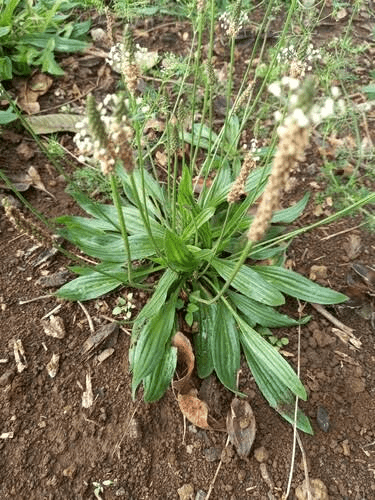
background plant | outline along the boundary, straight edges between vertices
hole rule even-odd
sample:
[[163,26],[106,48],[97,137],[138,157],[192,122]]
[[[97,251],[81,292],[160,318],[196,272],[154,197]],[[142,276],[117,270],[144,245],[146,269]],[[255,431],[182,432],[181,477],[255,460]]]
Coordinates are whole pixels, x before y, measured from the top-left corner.
[[0,5],[0,80],[9,80],[15,75],[26,75],[31,73],[34,67],[38,67],[43,71],[55,75],[61,75],[65,73],[55,60],[55,52],[67,53],[81,51],[88,45],[82,40],[90,28],[91,20],[77,22],[70,17],[74,8],[81,7],[82,3],[78,2],[39,0],[35,2],[29,2],[25,0],[3,0]]
[[[214,371],[228,389],[237,392],[236,379],[242,351],[260,389],[270,404],[289,421],[293,422],[295,396],[306,399],[305,389],[290,366],[265,337],[267,328],[298,325],[309,319],[296,320],[278,312],[275,308],[283,304],[287,295],[307,301],[329,304],[344,301],[346,296],[324,288],[282,267],[286,241],[307,228],[284,234],[283,224],[290,224],[303,210],[308,200],[306,195],[294,206],[284,210],[276,210],[276,201],[265,187],[270,174],[277,136],[276,126],[270,133],[269,147],[260,150],[258,160],[253,155],[242,157],[238,149],[239,138],[263,100],[279,111],[279,117],[291,115],[298,132],[309,124],[304,122],[306,115],[293,112],[302,107],[288,108],[295,80],[286,77],[289,88],[282,103],[265,96],[267,86],[277,94],[281,92],[273,81],[279,51],[285,46],[285,36],[296,2],[292,2],[278,45],[261,76],[251,74],[252,56],[233,106],[228,105],[223,125],[219,130],[213,122],[212,103],[215,93],[210,72],[215,15],[215,2],[199,2],[191,51],[186,61],[186,68],[171,99],[165,84],[144,94],[155,96],[154,102],[163,103],[164,131],[150,141],[145,131],[149,118],[156,119],[158,111],[147,99],[137,98],[136,84],[140,69],[134,64],[131,39],[125,48],[123,76],[126,91],[107,98],[98,105],[92,95],[88,100],[87,115],[76,143],[100,165],[111,189],[114,205],[99,204],[77,191],[73,196],[90,218],[65,216],[56,221],[64,225],[61,234],[99,262],[95,267],[73,266],[78,278],[60,289],[59,296],[72,300],[86,300],[98,297],[121,286],[146,289],[151,292],[150,299],[134,321],[130,358],[133,375],[132,393],[142,384],[146,401],[154,401],[161,397],[170,383],[176,368],[177,354],[169,341],[180,326],[178,312],[183,307],[185,323],[198,325],[198,332],[193,335],[199,376],[204,378]],[[233,27],[228,41],[231,51],[226,97],[231,96],[233,84],[233,55],[237,10],[233,9]],[[261,204],[262,224],[259,216],[255,225],[249,210],[264,191],[269,198],[271,210]],[[207,77],[202,80],[202,34],[206,27],[211,44],[208,52]],[[325,223],[373,199],[370,194],[339,214],[318,223]],[[162,152],[166,159],[165,176],[158,170],[156,152]],[[310,424],[303,414],[299,412],[297,426],[310,433]],[[245,197],[241,202],[230,195],[235,187]],[[250,76],[258,79],[257,92],[251,93]],[[186,141],[192,146],[188,156],[183,149]],[[151,274],[155,282],[154,288],[145,282]],[[188,87],[185,82],[192,74],[194,78]],[[187,101],[193,104],[186,110],[182,104]],[[241,113],[235,106],[242,100]],[[285,177],[286,172],[279,172],[279,180]],[[271,258],[271,266],[261,262]],[[313,103],[313,96],[308,94],[308,102]],[[262,27],[268,26],[266,14]],[[266,7],[272,10],[274,1]]]

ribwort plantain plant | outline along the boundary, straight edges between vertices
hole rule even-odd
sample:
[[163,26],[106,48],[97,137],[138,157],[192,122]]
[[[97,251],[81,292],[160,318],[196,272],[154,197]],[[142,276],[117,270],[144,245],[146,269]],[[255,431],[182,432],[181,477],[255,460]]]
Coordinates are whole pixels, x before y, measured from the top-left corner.
[[[210,42],[207,66],[210,70],[215,12],[215,1],[199,2],[190,59],[195,77],[189,97],[192,101],[189,126],[186,128],[186,113],[181,113],[186,81],[182,78],[172,106],[162,86],[152,100],[137,97],[137,83],[140,72],[129,47],[125,54],[122,66],[125,91],[108,97],[99,106],[92,95],[87,100],[87,117],[76,140],[78,146],[98,162],[112,189],[113,205],[101,204],[78,192],[73,196],[90,217],[63,216],[56,221],[64,226],[59,233],[99,262],[95,267],[72,267],[79,277],[62,287],[57,295],[68,300],[87,300],[99,297],[120,287],[150,288],[145,279],[152,275],[155,283],[148,301],[134,321],[130,354],[133,398],[141,384],[145,401],[156,401],[166,392],[176,370],[177,353],[170,340],[179,328],[177,310],[184,304],[187,323],[198,325],[193,337],[199,378],[205,378],[214,372],[225,387],[239,395],[236,380],[242,350],[256,382],[267,401],[289,422],[294,422],[294,398],[307,399],[306,391],[291,366],[259,332],[264,328],[295,326],[308,321],[308,317],[297,320],[277,311],[277,307],[285,304],[285,295],[320,304],[335,304],[347,300],[344,295],[323,287],[283,267],[284,242],[306,228],[285,235],[283,224],[289,224],[300,215],[309,200],[307,194],[293,206],[279,210],[280,196],[291,171],[300,160],[308,143],[310,129],[335,108],[331,97],[321,105],[315,105],[312,80],[303,84],[289,77],[271,85],[268,90],[283,101],[277,118],[282,120],[277,129],[278,143],[274,157],[272,148],[246,153],[241,163],[241,153],[234,149],[255,105],[264,94],[264,81],[254,97],[247,70],[244,85],[236,100],[246,100],[237,116],[229,104],[233,86],[234,40],[241,17],[241,2],[237,2],[229,34],[231,50],[226,116],[221,130],[214,131],[212,109],[215,94],[212,77],[207,76],[203,93],[199,93],[198,84],[201,80],[201,44],[203,29],[207,26]],[[158,107],[167,115],[165,130],[156,143],[151,143],[145,133],[149,119],[158,119]],[[156,149],[166,157],[166,177],[161,175],[155,164]],[[300,410],[297,416],[297,426],[306,432],[313,433],[308,420]],[[255,217],[250,210],[262,195]],[[190,154],[186,154],[185,143],[190,143]],[[266,259],[272,261],[271,265],[263,264]]]

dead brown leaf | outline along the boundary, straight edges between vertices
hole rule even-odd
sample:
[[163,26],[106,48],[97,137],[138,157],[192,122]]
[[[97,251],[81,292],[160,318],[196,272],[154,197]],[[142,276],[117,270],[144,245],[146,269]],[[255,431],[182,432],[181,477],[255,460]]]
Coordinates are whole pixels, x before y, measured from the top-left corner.
[[35,154],[35,150],[31,147],[25,142],[23,141],[22,143],[18,145],[16,149],[17,153],[17,154],[21,160],[27,161],[31,159]]
[[350,234],[347,241],[343,244],[344,249],[347,255],[350,260],[353,260],[357,258],[361,252],[362,248],[362,244],[361,237],[357,234]]
[[242,458],[246,458],[249,454],[255,438],[256,430],[256,421],[251,406],[247,401],[236,398],[234,398],[231,404],[231,407],[227,415],[227,430],[230,440],[236,448],[238,455]]
[[[21,192],[27,191],[31,186],[35,188],[43,191],[55,199],[55,196],[46,189],[44,185],[38,172],[35,167],[31,166],[26,173],[17,173],[13,175],[7,174],[16,189]],[[10,188],[5,184],[0,184],[1,188],[9,190]]]
[[159,166],[164,167],[166,166],[168,161],[167,156],[164,152],[157,151],[155,155],[156,160]]
[[84,343],[82,349],[82,354],[90,356],[100,345],[104,349],[112,347],[116,343],[119,329],[118,323],[110,323],[103,326],[94,334],[89,337]]
[[178,362],[186,366],[186,374],[181,378],[177,381],[173,382],[173,387],[180,393],[187,393],[191,387],[190,382],[191,375],[194,368],[195,358],[192,347],[190,341],[183,333],[179,331],[174,336],[172,339],[172,346],[177,347],[178,353]]
[[181,411],[186,418],[193,424],[198,427],[208,430],[212,430],[207,420],[208,418],[208,412],[209,410],[208,405],[197,397],[197,391],[192,388],[188,394],[179,394],[177,399]]
[[38,102],[37,102],[40,96],[45,94],[49,89],[52,86],[53,80],[50,76],[42,73],[35,73],[30,80],[22,80],[18,88],[18,104],[22,110],[29,114],[34,114],[40,111],[40,107]]
[[42,324],[44,331],[47,336],[50,336],[55,338],[62,339],[65,337],[66,333],[64,322],[62,318],[59,316],[50,315],[49,320],[42,320]]
[[32,166],[28,169],[27,176],[31,186],[32,185],[35,188],[45,192],[49,195],[55,199],[55,196],[46,189],[36,168]]

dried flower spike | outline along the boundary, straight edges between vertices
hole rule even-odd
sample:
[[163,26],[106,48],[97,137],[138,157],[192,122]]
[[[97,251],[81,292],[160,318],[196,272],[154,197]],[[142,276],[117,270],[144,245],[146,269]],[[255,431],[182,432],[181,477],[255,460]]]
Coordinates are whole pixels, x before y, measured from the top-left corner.
[[304,128],[295,123],[290,123],[288,127],[283,127],[271,174],[260,204],[255,217],[251,225],[247,235],[248,240],[255,242],[260,241],[264,235],[270,223],[274,211],[278,208],[281,192],[284,188],[291,172],[302,155],[308,143],[309,130]]
[[34,221],[24,216],[21,211],[13,206],[4,198],[2,202],[6,216],[16,229],[21,232],[26,234],[34,241],[48,248],[52,247],[52,237],[45,229],[45,228],[39,225]]
[[238,176],[233,184],[231,189],[227,197],[227,203],[231,204],[241,200],[245,195],[246,197],[245,187],[248,176],[251,170],[254,169],[256,163],[251,152],[249,152],[246,156]]

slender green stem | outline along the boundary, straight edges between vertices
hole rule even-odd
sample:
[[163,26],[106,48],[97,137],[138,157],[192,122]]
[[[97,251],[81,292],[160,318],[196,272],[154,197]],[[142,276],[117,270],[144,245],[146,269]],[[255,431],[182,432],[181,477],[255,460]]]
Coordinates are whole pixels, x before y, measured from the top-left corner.
[[127,230],[124,216],[116,183],[116,178],[112,173],[109,177],[110,182],[113,201],[116,208],[119,220],[120,228],[121,235],[124,243],[125,252],[127,257],[127,264],[128,280],[129,284],[133,285],[132,278],[132,264],[130,247],[129,243]]
[[340,218],[344,216],[349,215],[355,210],[361,206],[375,202],[375,192],[367,196],[334,214],[323,219],[307,226],[290,232],[285,235],[276,237],[261,243],[254,245],[253,250],[264,249],[274,246],[279,243],[286,241],[306,232],[321,226],[324,225],[329,224]]
[[172,205],[171,203],[172,216],[171,225],[174,232],[176,231],[176,211],[177,183],[177,174],[178,162],[177,155],[175,152],[173,156],[174,157],[173,178],[172,177],[173,182],[172,191]]
[[226,229],[226,227],[229,217],[231,205],[228,205],[227,210],[225,215],[225,219],[223,225],[222,225],[220,234],[217,240],[213,249],[212,256],[205,267],[200,273],[199,276],[200,276],[204,275],[210,266],[211,264],[212,259],[216,256],[217,251],[223,239],[224,234]]
[[247,241],[247,243],[231,275],[225,283],[218,294],[215,297],[208,301],[206,300],[197,298],[198,301],[205,303],[209,305],[215,302],[220,299],[229,287],[239,271],[241,267],[244,263],[250,252],[253,245],[253,241]]

